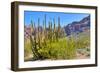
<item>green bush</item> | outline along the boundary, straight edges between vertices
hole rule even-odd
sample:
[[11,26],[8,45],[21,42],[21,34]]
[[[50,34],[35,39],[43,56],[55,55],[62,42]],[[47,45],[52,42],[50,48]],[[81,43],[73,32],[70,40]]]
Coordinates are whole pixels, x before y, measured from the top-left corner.
[[32,46],[30,40],[28,38],[26,41],[25,39],[24,46],[24,57],[27,57],[32,54],[32,49],[31,51]]
[[40,49],[39,52],[41,55],[49,59],[70,59],[74,58],[76,50],[75,49],[75,43],[73,39],[69,40],[66,39],[68,38],[61,38],[61,40],[60,38],[58,42],[56,42],[48,43],[46,47],[45,45],[45,49],[43,45],[43,48]]

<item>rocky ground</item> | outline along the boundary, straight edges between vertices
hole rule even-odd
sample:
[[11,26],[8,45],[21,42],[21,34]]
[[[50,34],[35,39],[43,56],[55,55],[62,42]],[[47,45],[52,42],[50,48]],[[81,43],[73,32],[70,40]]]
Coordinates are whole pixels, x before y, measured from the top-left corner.
[[77,49],[76,55],[76,59],[86,59],[90,57],[90,50],[88,49]]

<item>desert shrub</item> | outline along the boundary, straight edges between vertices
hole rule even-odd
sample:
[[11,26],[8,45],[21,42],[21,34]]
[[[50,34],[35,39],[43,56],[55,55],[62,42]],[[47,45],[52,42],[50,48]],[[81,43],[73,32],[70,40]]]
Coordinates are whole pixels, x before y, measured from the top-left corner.
[[24,52],[24,56],[26,57],[30,55],[31,53],[32,55],[32,49],[31,51],[32,46],[30,40],[28,38],[26,41],[25,39],[24,45],[24,49],[25,47]]
[[80,35],[78,40],[76,42],[77,46],[76,44],[77,48],[82,48],[80,49],[84,48],[82,49],[89,47],[90,47],[90,37],[88,36],[82,37],[82,35]]
[[45,49],[43,46],[43,48],[39,50],[39,53],[43,56],[49,59],[70,59],[74,58],[76,50],[75,49],[75,43],[73,39],[67,40],[67,38],[61,38],[61,40],[60,38],[58,42],[56,42],[48,43],[46,47],[45,45]]
[[[38,48],[38,53],[39,51],[40,55],[46,59],[50,59],[54,60],[59,59],[75,59],[76,53],[76,49],[80,49],[78,48],[85,49],[86,47],[86,50],[90,51],[89,46],[90,42],[89,41],[89,37],[82,37],[77,39],[77,41],[72,35],[69,39],[69,37],[59,38],[58,41],[53,41],[51,42],[48,38],[44,44],[44,41],[41,45],[41,48]],[[32,46],[29,40],[25,41],[25,55],[27,56],[31,54],[32,54],[32,49],[31,51]],[[87,48],[88,46],[88,50]]]

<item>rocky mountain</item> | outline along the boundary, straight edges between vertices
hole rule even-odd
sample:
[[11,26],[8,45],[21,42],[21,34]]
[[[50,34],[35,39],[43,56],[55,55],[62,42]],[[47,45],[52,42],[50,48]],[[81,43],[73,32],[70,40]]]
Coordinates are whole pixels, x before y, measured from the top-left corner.
[[68,35],[73,34],[71,33],[77,34],[81,32],[88,31],[90,30],[90,16],[88,16],[79,21],[75,21],[69,24],[64,27],[66,34]]
[[27,26],[25,26],[24,29],[24,37],[25,39],[30,38],[30,36],[31,34],[34,35],[35,34],[36,31],[37,33],[39,28],[39,33],[40,31],[41,33],[43,29],[40,25],[38,28],[35,28],[34,29],[35,32],[33,33],[32,34],[31,32],[32,28],[33,29],[31,25]]

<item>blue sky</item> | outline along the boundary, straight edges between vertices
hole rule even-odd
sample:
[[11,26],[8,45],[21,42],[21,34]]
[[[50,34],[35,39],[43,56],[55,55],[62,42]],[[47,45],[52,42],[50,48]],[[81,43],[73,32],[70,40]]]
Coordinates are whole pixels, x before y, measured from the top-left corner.
[[70,13],[56,12],[44,12],[30,11],[24,11],[24,23],[25,25],[29,25],[31,22],[31,20],[35,22],[36,26],[38,23],[38,18],[40,18],[40,24],[42,27],[43,23],[43,22],[45,14],[46,14],[46,18],[47,22],[46,24],[48,27],[48,21],[52,21],[52,23],[54,18],[55,20],[56,25],[57,23],[56,27],[58,24],[58,17],[60,17],[60,24],[62,27],[68,24],[73,22],[74,21],[79,21],[85,17],[89,15],[90,14],[76,13]]

